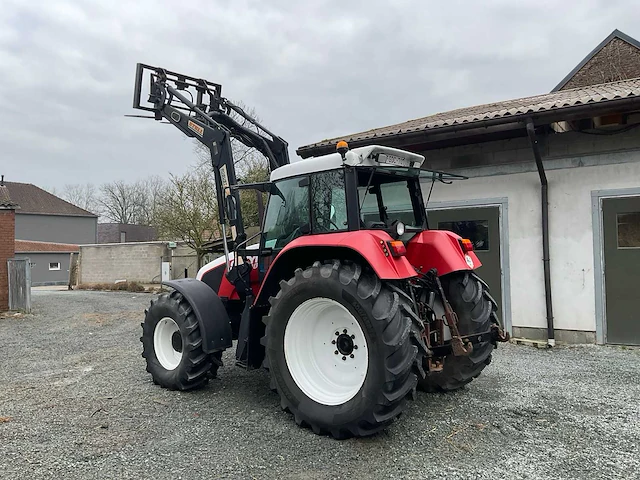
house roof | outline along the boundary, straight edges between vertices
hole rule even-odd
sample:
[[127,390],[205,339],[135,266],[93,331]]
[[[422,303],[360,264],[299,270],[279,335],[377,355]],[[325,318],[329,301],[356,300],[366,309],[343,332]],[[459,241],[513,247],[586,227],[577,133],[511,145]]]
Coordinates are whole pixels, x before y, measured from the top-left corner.
[[79,252],[79,246],[74,244],[68,244],[48,242],[24,240],[15,239],[15,253],[42,253],[47,252],[70,253],[75,253]]
[[11,200],[7,186],[2,184],[0,187],[0,209],[13,209],[17,206],[16,203]]
[[8,190],[11,200],[19,205],[19,210],[15,213],[24,214],[38,214],[51,215],[74,216],[86,216],[97,217],[97,216],[58,197],[32,184],[15,182],[5,182],[4,183]]
[[303,158],[326,152],[329,147],[333,153],[336,141],[343,140],[361,145],[374,143],[379,140],[418,132],[435,133],[446,128],[478,124],[478,126],[487,121],[494,120],[500,123],[509,123],[521,121],[533,115],[544,112],[568,110],[574,107],[604,104],[621,100],[637,99],[640,108],[640,78],[554,92],[546,94],[463,108],[436,114],[388,126],[327,140],[300,147],[296,152]]
[[617,29],[616,29],[599,44],[573,69],[572,69],[552,91],[555,92],[560,90],[588,63],[609,44],[616,39],[621,40],[640,50],[640,42]]

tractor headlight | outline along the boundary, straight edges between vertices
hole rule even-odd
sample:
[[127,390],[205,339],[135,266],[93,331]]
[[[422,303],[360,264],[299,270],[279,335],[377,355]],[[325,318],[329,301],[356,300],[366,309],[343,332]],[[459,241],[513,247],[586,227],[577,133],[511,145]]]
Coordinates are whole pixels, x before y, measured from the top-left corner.
[[396,225],[396,232],[398,236],[402,236],[405,232],[405,227],[404,223],[400,222],[399,221]]

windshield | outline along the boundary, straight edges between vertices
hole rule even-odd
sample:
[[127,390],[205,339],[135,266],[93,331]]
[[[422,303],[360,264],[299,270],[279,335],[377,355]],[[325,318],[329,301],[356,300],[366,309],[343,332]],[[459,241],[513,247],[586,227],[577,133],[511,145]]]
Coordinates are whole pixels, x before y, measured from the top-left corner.
[[412,190],[419,190],[418,176],[404,176],[399,173],[408,173],[407,169],[374,169],[363,168],[358,170],[358,191],[360,210],[360,219],[365,228],[387,228],[395,221],[400,221],[410,228],[421,228],[423,222],[417,193],[412,194]]

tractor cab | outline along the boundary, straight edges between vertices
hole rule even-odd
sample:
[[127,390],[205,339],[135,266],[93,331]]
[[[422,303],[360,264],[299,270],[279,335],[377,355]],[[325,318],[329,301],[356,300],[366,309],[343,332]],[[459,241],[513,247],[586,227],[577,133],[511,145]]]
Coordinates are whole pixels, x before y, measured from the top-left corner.
[[370,146],[347,150],[345,142],[340,142],[339,151],[333,154],[292,163],[274,170],[271,175],[274,193],[270,197],[263,226],[263,247],[278,251],[299,236],[365,230],[383,230],[392,237],[407,242],[414,236],[427,228],[426,210],[422,195],[421,180],[444,181],[464,177],[423,169],[424,156],[384,146]]

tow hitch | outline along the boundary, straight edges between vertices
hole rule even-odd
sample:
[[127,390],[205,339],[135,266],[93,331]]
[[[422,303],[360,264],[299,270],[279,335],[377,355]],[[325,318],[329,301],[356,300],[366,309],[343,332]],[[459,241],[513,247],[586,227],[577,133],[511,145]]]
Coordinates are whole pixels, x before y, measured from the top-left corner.
[[450,329],[452,337],[451,340],[451,345],[452,351],[455,356],[468,356],[473,350],[473,344],[465,338],[461,337],[458,328],[458,321],[456,313],[453,310],[446,297],[439,278],[436,275],[435,279],[442,301],[444,309],[446,322]]

